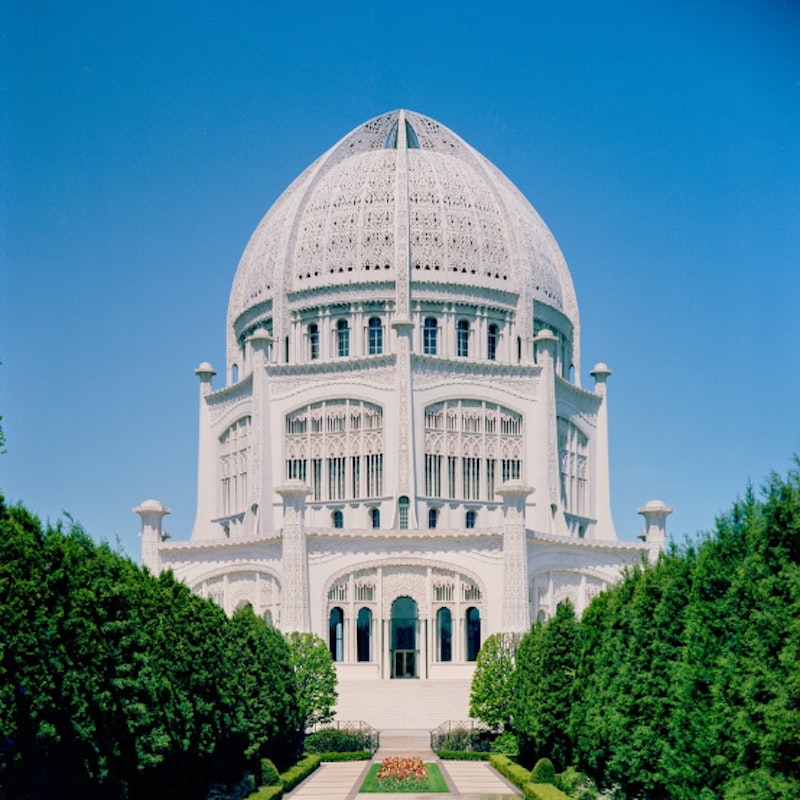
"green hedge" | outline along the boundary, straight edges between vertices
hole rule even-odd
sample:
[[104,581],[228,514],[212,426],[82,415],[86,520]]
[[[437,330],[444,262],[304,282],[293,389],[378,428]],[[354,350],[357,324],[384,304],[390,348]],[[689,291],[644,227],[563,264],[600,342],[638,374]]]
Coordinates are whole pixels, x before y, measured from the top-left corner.
[[529,770],[514,762],[508,757],[504,755],[492,754],[489,760],[491,765],[502,775],[519,788],[523,788],[525,784],[529,784],[531,774]]
[[547,783],[526,783],[520,787],[523,791],[525,800],[570,800],[570,796],[566,794],[555,786]]
[[332,752],[315,754],[323,762],[334,762],[353,761],[368,760],[373,756],[369,750],[361,750],[352,752]]
[[304,752],[318,754],[336,752],[341,753],[359,751],[367,749],[364,732],[343,729],[325,728],[304,737]]
[[488,752],[470,751],[440,750],[437,755],[443,760],[460,760],[464,761],[475,760],[489,760],[492,754]]
[[284,791],[288,791],[292,789],[319,767],[321,760],[319,756],[312,754],[306,756],[289,769],[280,775]]
[[284,790],[282,786],[264,786],[255,793],[248,796],[247,800],[278,800],[283,797]]

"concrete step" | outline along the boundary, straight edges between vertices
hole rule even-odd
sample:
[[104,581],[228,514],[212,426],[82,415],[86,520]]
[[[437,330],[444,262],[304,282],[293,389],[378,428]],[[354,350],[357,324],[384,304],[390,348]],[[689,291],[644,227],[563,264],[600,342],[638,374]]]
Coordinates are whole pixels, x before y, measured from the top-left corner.
[[447,720],[466,720],[468,716],[470,681],[466,679],[428,680],[388,680],[340,681],[337,687],[339,695],[336,711],[336,719],[344,721],[362,720],[378,730],[431,730]]
[[417,756],[427,761],[435,760],[435,756],[430,747],[430,731],[426,730],[402,729],[386,729],[381,731],[380,738],[380,746],[374,758],[379,761],[389,756]]

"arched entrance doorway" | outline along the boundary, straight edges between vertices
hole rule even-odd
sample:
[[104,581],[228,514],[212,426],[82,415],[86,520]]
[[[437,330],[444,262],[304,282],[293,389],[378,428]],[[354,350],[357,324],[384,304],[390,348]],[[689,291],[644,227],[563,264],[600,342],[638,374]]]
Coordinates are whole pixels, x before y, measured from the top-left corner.
[[409,596],[398,597],[392,604],[391,611],[391,652],[392,678],[417,678],[418,654],[417,646],[418,612],[416,602]]

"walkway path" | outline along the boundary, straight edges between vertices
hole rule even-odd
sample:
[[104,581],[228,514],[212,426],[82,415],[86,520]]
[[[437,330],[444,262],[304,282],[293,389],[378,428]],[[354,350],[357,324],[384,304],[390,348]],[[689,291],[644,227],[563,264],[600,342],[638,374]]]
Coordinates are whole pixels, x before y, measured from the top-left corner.
[[426,760],[436,760],[451,790],[450,794],[436,793],[414,794],[401,794],[357,793],[373,761],[324,763],[293,791],[284,796],[292,800],[399,800],[507,800],[522,796],[519,791],[500,776],[485,762],[442,761],[431,758]]

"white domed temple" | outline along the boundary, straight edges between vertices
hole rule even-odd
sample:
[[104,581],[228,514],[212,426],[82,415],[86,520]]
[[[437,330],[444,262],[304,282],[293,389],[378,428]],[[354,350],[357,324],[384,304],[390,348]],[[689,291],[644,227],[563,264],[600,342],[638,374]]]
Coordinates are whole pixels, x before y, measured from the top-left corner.
[[641,542],[618,542],[610,510],[606,365],[592,368],[593,387],[582,389],[578,306],[570,274],[556,241],[533,207],[501,172],[448,128],[421,114],[400,110],[374,118],[355,129],[299,176],[268,211],[244,251],[229,296],[225,385],[216,387],[212,365],[200,364],[198,499],[194,530],[187,541],[167,541],[161,523],[168,509],[151,499],[135,509],[142,519],[142,561],[154,572],[170,569],[197,593],[217,600],[230,614],[245,603],[281,630],[313,631],[329,642],[340,679],[338,717],[380,725],[421,726],[466,716],[469,680],[481,641],[496,631],[522,632],[568,598],[579,612],[628,565],[653,557],[664,547],[667,506],[654,500],[639,510],[647,519]]

